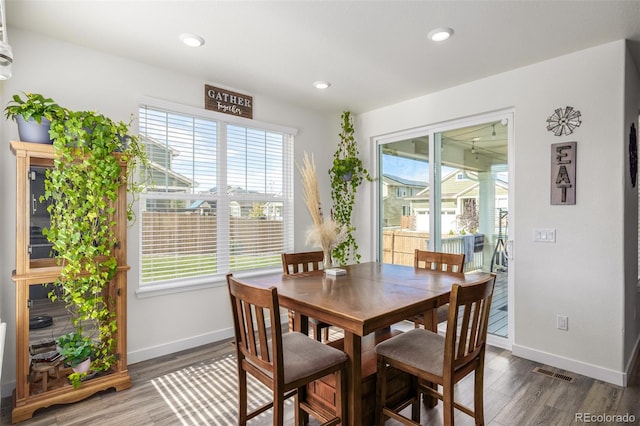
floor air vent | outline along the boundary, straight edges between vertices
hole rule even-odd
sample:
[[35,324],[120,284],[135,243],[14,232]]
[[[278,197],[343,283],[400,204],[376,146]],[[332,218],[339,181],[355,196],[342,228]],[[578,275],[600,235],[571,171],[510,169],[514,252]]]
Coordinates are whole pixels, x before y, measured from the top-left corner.
[[557,379],[568,383],[572,383],[575,379],[571,376],[567,374],[560,373],[556,373],[547,369],[539,367],[535,367],[533,371],[537,373],[545,375],[551,378]]

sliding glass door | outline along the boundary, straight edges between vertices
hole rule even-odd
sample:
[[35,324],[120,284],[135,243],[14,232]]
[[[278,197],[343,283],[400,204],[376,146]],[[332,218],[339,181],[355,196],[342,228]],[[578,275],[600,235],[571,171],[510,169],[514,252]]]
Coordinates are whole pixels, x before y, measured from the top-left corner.
[[429,213],[428,186],[430,166],[429,151],[429,136],[424,136],[385,144],[379,146],[380,160],[380,192],[382,252],[380,257],[384,263],[413,265],[414,248],[427,249],[429,236]]
[[399,135],[393,140],[380,141],[378,147],[379,165],[380,259],[386,263],[413,265],[414,249],[420,249],[465,254],[465,271],[477,270],[492,271],[498,273],[489,332],[500,337],[508,337],[508,287],[509,261],[508,256],[509,198],[508,140],[510,115],[505,115],[423,129],[423,133],[414,131],[409,135]]

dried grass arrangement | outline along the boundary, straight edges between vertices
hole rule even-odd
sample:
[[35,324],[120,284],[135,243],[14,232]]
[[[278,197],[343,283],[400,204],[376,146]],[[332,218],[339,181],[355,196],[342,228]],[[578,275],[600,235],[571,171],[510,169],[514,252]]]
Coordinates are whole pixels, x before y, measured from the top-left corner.
[[309,156],[305,151],[302,168],[298,164],[297,167],[302,178],[303,188],[303,196],[305,203],[313,222],[313,224],[307,233],[307,243],[322,248],[324,255],[324,268],[333,267],[332,254],[333,249],[345,239],[347,234],[347,227],[339,224],[330,217],[324,217],[322,211],[315,163],[313,155]]

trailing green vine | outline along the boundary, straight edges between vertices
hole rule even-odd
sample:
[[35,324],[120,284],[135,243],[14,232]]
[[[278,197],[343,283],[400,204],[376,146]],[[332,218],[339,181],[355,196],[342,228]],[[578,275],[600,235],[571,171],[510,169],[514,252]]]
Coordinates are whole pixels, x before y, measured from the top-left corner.
[[332,215],[334,220],[338,223],[347,227],[347,233],[345,239],[335,247],[332,253],[334,259],[342,265],[352,262],[359,263],[361,256],[357,251],[358,245],[353,235],[356,228],[352,225],[351,220],[357,189],[364,180],[373,181],[359,157],[358,145],[354,135],[354,128],[351,114],[348,110],[341,114],[341,127],[340,140],[336,151],[334,155],[333,164],[329,171],[331,186],[331,195],[333,203]]
[[[56,284],[59,292],[53,291],[49,295],[52,300],[61,299],[71,315],[71,321],[77,334],[84,338],[59,340],[60,345],[89,339],[93,341],[91,371],[107,371],[116,361],[116,341],[114,337],[118,326],[116,322],[113,295],[109,293],[109,283],[116,275],[118,264],[114,251],[118,243],[115,231],[116,202],[120,185],[129,182],[128,189],[136,190],[131,177],[137,160],[145,162],[146,158],[138,143],[137,137],[128,135],[129,126],[121,122],[117,123],[106,117],[90,111],[75,112],[67,111],[66,118],[52,121],[50,134],[54,142],[55,157],[53,167],[46,174],[44,198],[49,201],[48,209],[51,219],[51,226],[43,232],[53,245],[53,250],[61,266],[61,276]],[[74,373],[70,377],[76,387],[80,384],[83,374]],[[127,164],[127,181],[123,182],[121,163]],[[127,203],[127,218],[133,219],[132,205]]]

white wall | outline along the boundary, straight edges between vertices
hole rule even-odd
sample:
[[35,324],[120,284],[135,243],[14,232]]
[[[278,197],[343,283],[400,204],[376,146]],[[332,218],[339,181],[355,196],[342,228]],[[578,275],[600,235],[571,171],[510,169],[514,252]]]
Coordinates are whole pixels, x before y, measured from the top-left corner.
[[[625,90],[638,92],[638,74],[628,64],[623,40],[498,75],[360,115],[355,120],[365,165],[373,172],[374,159],[368,143],[374,136],[505,108],[515,109],[515,173],[511,178],[515,200],[515,257],[511,269],[515,276],[515,353],[615,383],[621,382],[639,332],[638,319],[632,320],[635,307],[629,289],[635,288],[637,276],[625,267],[625,259],[634,258],[632,242],[625,244],[625,234],[637,230],[627,223],[632,217],[633,192],[628,186],[627,139],[631,117],[637,117],[638,96],[625,104]],[[0,84],[3,107],[10,96],[21,91],[40,92],[73,109],[93,109],[119,120],[126,120],[137,111],[137,100],[143,95],[201,107],[204,81],[196,76],[185,76],[14,29],[10,30],[15,59],[13,78]],[[138,225],[129,229],[128,322],[128,354],[130,363],[232,335],[225,287],[141,299],[135,296],[138,279]],[[10,272],[15,268],[15,162],[7,143],[17,138],[16,124],[2,120],[0,139],[6,150],[0,157],[0,235],[0,314],[8,323],[2,394],[9,395],[15,381],[15,292]],[[294,157],[299,161],[304,151],[315,152],[318,171],[328,170],[339,132],[339,112],[330,116],[254,95],[254,119],[299,128]],[[550,144],[570,140],[578,141],[577,200],[576,206],[553,206],[549,205]],[[366,183],[358,195],[355,216],[363,262],[375,258],[374,243],[375,234],[370,223],[374,206],[372,184]],[[571,105],[582,112],[583,124],[571,137],[556,137],[546,131],[545,121],[555,108]],[[301,199],[296,204],[296,249],[305,249],[304,234],[310,222]],[[533,227],[556,228],[557,244],[532,243]],[[555,330],[555,314],[569,315],[569,332]],[[328,187],[328,177],[320,173],[320,187]],[[329,193],[322,194],[325,206],[330,204]]]
[[[625,204],[624,234],[625,238],[625,271],[624,306],[625,336],[623,358],[626,368],[630,369],[634,360],[633,356],[638,350],[638,336],[640,332],[640,283],[637,279],[638,275],[638,256],[634,249],[638,247],[638,189],[640,183],[636,182],[636,187],[632,186],[629,172],[624,174]],[[629,143],[630,126],[634,123],[637,137],[639,133],[638,128],[638,117],[640,113],[640,76],[637,64],[636,64],[627,50],[624,74],[625,78],[625,85],[624,89],[625,97],[623,121],[624,137],[623,152],[629,152],[624,150]],[[625,155],[625,170],[629,170],[629,155]]]
[[[12,78],[0,84],[3,107],[13,94],[24,91],[37,92],[53,98],[62,105],[77,110],[95,110],[117,120],[129,121],[131,114],[137,115],[138,100],[142,95],[203,108],[204,80],[198,77],[179,74],[53,40],[12,28],[11,41],[15,58]],[[128,361],[131,363],[231,336],[232,332],[226,285],[208,289],[142,299],[134,294],[138,284],[138,225],[134,224],[128,231],[128,262],[132,268],[128,275],[128,306],[127,313]],[[2,237],[0,245],[0,314],[8,323],[2,394],[9,395],[15,384],[15,290],[10,273],[15,267],[15,159],[9,149],[9,141],[18,139],[16,124],[2,120],[0,131],[0,142],[4,147],[0,159],[0,200],[0,233]],[[299,132],[295,142],[295,158],[300,163],[304,151],[315,152],[318,171],[328,170],[338,140],[339,124],[339,112],[329,115],[278,102],[236,87],[232,89],[254,96],[254,116],[256,120],[297,128]],[[302,200],[297,200],[295,207],[295,235],[301,238],[295,242],[296,249],[305,249],[304,233],[310,221]],[[328,178],[323,175],[318,178],[322,187],[328,187]],[[330,201],[330,193],[322,195],[327,206]],[[224,86],[224,82],[206,81],[206,83]]]
[[[543,62],[362,114],[358,118],[358,132],[360,140],[371,141],[376,136],[512,107],[515,112],[514,131],[513,173],[510,177],[515,207],[510,220],[515,259],[510,264],[510,272],[514,274],[515,312],[514,354],[523,356],[615,383],[623,383],[630,351],[624,345],[638,340],[638,324],[625,339],[625,286],[635,285],[636,278],[625,273],[624,250],[633,251],[629,256],[637,258],[637,245],[624,246],[625,232],[636,232],[635,225],[624,227],[625,185],[629,173],[624,161],[628,155],[626,137],[630,123],[623,116],[624,103],[626,46],[624,41],[618,41]],[[550,144],[564,141],[577,141],[577,204],[573,206],[550,206]],[[557,107],[573,106],[582,113],[582,125],[570,136],[557,137],[546,130],[546,120]],[[533,228],[556,228],[556,244],[532,242]],[[556,313],[569,316],[569,331],[556,330]],[[360,242],[361,247],[373,247],[373,242],[365,237]],[[374,258],[376,253],[368,252],[363,259]],[[366,148],[362,152],[373,153],[373,148]]]

